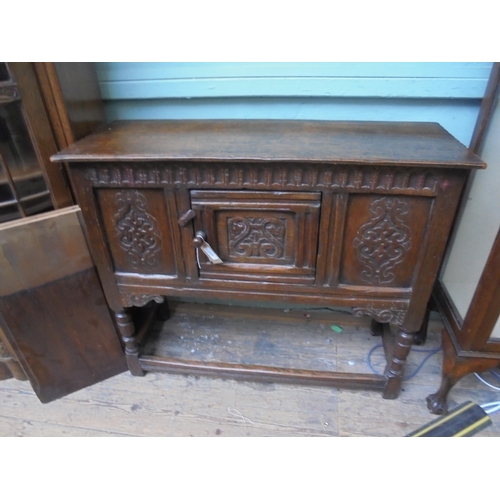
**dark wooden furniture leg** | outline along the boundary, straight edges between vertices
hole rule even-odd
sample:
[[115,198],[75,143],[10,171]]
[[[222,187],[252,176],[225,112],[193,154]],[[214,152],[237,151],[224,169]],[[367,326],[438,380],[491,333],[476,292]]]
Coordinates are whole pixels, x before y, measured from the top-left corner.
[[385,376],[386,374],[387,380],[383,395],[383,399],[396,399],[400,393],[406,359],[414,342],[415,332],[407,332],[401,328],[400,328],[396,336],[394,343],[391,359],[387,366]]
[[115,318],[119,332],[122,337],[125,347],[125,355],[128,367],[132,375],[137,376],[144,376],[144,372],[139,363],[139,348],[135,334],[135,328],[130,311],[125,309],[120,311],[115,311]]
[[460,379],[469,374],[476,372],[482,372],[496,367],[499,363],[498,358],[489,358],[460,356],[456,351],[454,346],[446,331],[443,331],[443,363],[441,384],[439,390],[435,393],[430,395],[426,398],[427,406],[431,413],[439,415],[448,413],[447,398],[448,394],[451,389]]

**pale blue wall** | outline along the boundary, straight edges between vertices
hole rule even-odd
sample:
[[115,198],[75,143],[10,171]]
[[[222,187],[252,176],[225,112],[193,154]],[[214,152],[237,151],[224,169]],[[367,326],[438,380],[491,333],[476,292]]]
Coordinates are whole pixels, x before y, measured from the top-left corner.
[[195,119],[228,118],[354,120],[425,121],[438,122],[464,144],[469,143],[490,72],[492,63],[95,63],[109,120],[126,119]]

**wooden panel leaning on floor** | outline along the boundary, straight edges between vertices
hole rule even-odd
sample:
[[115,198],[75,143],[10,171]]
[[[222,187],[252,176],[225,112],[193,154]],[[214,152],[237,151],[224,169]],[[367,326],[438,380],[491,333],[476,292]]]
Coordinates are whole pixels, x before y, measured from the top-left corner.
[[84,239],[78,216],[79,207],[72,207],[2,224],[0,230],[0,323],[9,351],[14,354],[40,400],[48,402],[109,377],[122,372],[126,367],[123,357],[123,352]]
[[[416,333],[421,327],[467,171],[486,165],[436,124],[290,121],[173,121],[117,122],[60,152],[52,159],[69,163],[77,197],[88,229],[90,246],[109,305],[113,309],[126,346],[126,357],[132,374],[143,375],[145,369],[204,374],[381,389],[385,398],[397,398],[401,387],[405,361]],[[168,295],[227,299],[283,301],[318,306],[351,307],[355,315],[370,315],[377,323],[390,323],[399,329],[393,343],[386,338],[387,369],[384,376],[313,371],[183,360],[142,355],[128,308],[144,305],[151,301],[162,302]]]

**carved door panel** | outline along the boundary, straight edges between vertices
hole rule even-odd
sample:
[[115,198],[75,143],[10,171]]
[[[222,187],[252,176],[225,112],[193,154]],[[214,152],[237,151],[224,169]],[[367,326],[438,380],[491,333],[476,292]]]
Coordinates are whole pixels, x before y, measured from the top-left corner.
[[339,283],[343,285],[411,288],[420,253],[424,247],[425,233],[433,199],[428,197],[363,195],[350,195],[347,209],[347,222],[344,235]]
[[125,358],[80,226],[78,207],[70,207],[0,225],[0,326],[9,350],[17,359],[40,400],[45,403],[110,377],[126,370]]
[[184,275],[183,262],[180,250],[180,238],[176,222],[177,214],[174,195],[172,191],[160,189],[108,189],[104,188],[96,191],[98,206],[106,237],[111,255],[115,274],[145,274],[160,275],[171,279]]
[[313,284],[315,273],[321,193],[192,190],[191,195],[191,205],[196,214],[194,221],[196,232],[202,231],[207,242],[223,262],[215,265],[198,249],[198,257],[201,278],[230,279],[248,281],[274,281]]

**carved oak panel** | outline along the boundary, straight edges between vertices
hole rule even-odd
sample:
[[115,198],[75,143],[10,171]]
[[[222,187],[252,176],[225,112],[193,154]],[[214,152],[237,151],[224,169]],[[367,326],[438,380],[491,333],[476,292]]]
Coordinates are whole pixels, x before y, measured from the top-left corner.
[[287,218],[279,217],[250,217],[240,216],[228,217],[226,222],[229,257],[234,258],[244,257],[248,258],[265,259],[270,258],[278,260],[284,258],[287,227]]
[[237,275],[239,279],[260,280],[265,273],[267,279],[293,276],[297,279],[310,281],[314,279],[321,195],[317,193],[264,192],[191,191],[192,208],[196,211],[195,228],[206,233],[209,243],[222,260],[223,264],[212,265],[202,257],[200,275],[220,278]]
[[120,190],[115,192],[115,202],[117,203],[118,209],[114,217],[115,232],[119,242],[120,248],[127,254],[129,262],[132,268],[137,268],[141,266],[153,268],[157,266],[159,255],[162,245],[162,239],[159,230],[157,221],[153,215],[149,214],[146,210],[146,198],[143,194],[136,190],[124,191],[126,190]]
[[340,282],[344,284],[368,286],[401,287],[411,287],[422,244],[426,225],[421,222],[428,219],[432,200],[422,197],[359,195],[350,195],[347,212],[347,223],[343,245],[343,255]]
[[150,274],[160,273],[176,276],[178,272],[177,259],[173,233],[175,226],[171,223],[172,218],[167,200],[162,189],[136,189],[132,190],[120,189],[99,189],[97,195],[102,219],[116,272],[126,272]]

